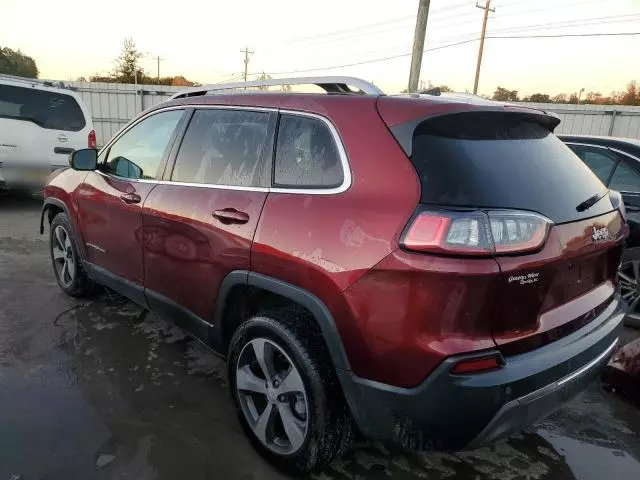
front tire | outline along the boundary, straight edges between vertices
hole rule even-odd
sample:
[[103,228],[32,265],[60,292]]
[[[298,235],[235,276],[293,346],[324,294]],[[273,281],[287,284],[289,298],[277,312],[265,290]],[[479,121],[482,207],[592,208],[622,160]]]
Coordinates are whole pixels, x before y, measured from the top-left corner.
[[309,324],[303,313],[289,307],[259,314],[239,326],[230,343],[228,362],[230,390],[242,425],[254,446],[261,454],[279,468],[288,472],[302,474],[322,468],[348,448],[352,437],[352,419],[322,338]]
[[54,273],[61,289],[68,295],[74,297],[80,297],[88,295],[92,289],[81,259],[79,255],[77,245],[70,222],[66,213],[59,213],[53,219],[50,226],[50,254]]

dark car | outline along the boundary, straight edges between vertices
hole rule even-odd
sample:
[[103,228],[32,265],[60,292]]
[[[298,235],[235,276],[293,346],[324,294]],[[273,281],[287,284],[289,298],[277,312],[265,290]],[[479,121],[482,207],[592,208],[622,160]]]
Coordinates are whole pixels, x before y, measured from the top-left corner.
[[189,90],[139,115],[100,151],[82,150],[72,154],[72,168],[53,176],[46,187],[43,219],[50,222],[51,261],[61,290],[72,296],[89,294],[93,282],[109,286],[144,307],[173,319],[227,358],[230,390],[246,433],[261,453],[283,467],[303,472],[325,465],[349,446],[355,426],[367,437],[423,449],[459,449],[487,442],[517,430],[558,407],[596,377],[617,344],[623,313],[617,286],[617,270],[628,229],[619,194],[609,192],[589,169],[552,133],[560,120],[539,110],[456,96],[387,96],[369,83],[347,77],[248,82],[247,86],[312,82],[329,94],[251,92],[215,94],[222,86],[204,86]]
[[607,187],[620,192],[626,209],[630,231],[630,235],[626,241],[622,264],[620,270],[620,284],[623,298],[629,303],[629,311],[626,319],[626,323],[640,328],[640,140],[625,138],[590,136],[560,135],[561,139],[588,165]]

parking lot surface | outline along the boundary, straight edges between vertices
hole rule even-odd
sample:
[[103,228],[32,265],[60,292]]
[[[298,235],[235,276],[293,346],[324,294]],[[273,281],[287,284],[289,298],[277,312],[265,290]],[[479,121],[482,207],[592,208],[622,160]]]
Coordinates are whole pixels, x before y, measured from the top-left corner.
[[[40,201],[23,197],[0,200],[0,480],[61,479],[284,479],[253,451],[238,422],[227,391],[224,363],[195,340],[188,338],[180,329],[108,291],[88,300],[72,300],[59,291],[49,262],[48,235],[38,236]],[[405,479],[625,479],[640,478],[640,410],[595,383],[558,412],[518,436],[472,451],[449,454],[407,453],[359,441],[347,455],[313,478],[320,480],[356,478]],[[627,340],[638,334],[632,331],[624,332]]]

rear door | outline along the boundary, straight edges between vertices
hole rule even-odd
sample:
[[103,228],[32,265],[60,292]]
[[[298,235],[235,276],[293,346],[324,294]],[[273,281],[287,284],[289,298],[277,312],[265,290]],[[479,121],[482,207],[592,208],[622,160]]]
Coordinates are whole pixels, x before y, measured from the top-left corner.
[[[489,236],[496,249],[496,258],[501,270],[497,288],[501,295],[494,300],[493,339],[505,353],[513,353],[545,343],[568,333],[612,298],[616,281],[616,270],[621,257],[623,222],[620,212],[614,208],[606,187],[547,127],[526,115],[495,112],[472,112],[444,116],[423,122],[414,132],[412,160],[422,181],[422,203],[464,212],[470,209],[489,216],[485,231],[456,232],[451,241],[462,243],[476,239],[476,235]],[[536,251],[519,253],[517,243],[526,244],[531,227],[526,215],[528,211],[542,215],[552,222],[545,240]]]
[[258,110],[202,107],[195,110],[180,145],[172,155],[175,159],[174,167],[167,169],[165,180],[149,194],[143,210],[144,238],[145,292],[151,308],[169,315],[179,321],[191,322],[205,330],[196,332],[206,336],[206,324],[212,320],[219,286],[226,275],[233,270],[249,270],[251,246],[258,221],[268,192],[270,161],[277,112]]
[[14,165],[31,170],[44,167],[45,171],[57,167],[68,166],[68,154],[76,149],[87,147],[91,123],[85,116],[83,110],[74,96],[59,89],[43,87],[38,85],[24,86],[9,84],[0,84],[0,161],[5,165]]
[[101,280],[117,290],[126,289],[122,293],[144,305],[143,284],[144,274],[142,240],[142,208],[148,195],[156,186],[163,173],[167,157],[184,113],[183,109],[173,109],[153,113],[132,125],[101,152],[98,170],[88,174],[78,193],[78,220],[89,267],[94,269],[94,274],[101,276]]

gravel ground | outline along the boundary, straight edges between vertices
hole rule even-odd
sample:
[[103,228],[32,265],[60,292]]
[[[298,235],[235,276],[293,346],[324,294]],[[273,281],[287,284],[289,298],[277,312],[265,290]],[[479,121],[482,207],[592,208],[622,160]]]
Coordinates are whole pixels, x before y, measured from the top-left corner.
[[[241,430],[230,401],[224,376],[224,364],[202,345],[186,336],[180,329],[116,295],[105,293],[92,300],[76,301],[65,296],[57,287],[49,261],[47,237],[38,235],[40,201],[25,198],[6,198],[0,202],[0,480],[61,479],[267,479],[284,478],[254,452]],[[393,479],[623,479],[640,478],[640,410],[595,384],[551,417],[523,433],[481,449],[453,454],[428,454],[394,451],[377,444],[358,443],[345,457],[314,477],[318,480],[368,478]],[[638,334],[625,331],[627,340]]]

